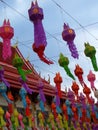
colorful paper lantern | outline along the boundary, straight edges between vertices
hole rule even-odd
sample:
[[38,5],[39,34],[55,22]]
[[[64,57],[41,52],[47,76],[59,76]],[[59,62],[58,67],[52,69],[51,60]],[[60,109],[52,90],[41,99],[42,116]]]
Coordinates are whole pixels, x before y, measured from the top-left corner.
[[57,72],[55,78],[54,76],[54,81],[56,85],[56,87],[58,91],[58,95],[61,99],[62,95],[61,89],[62,77],[60,75],[59,71],[58,74]]
[[44,83],[40,80],[42,79],[39,79],[37,87],[39,90],[40,99],[45,103],[46,101],[45,96],[43,91],[44,85]]
[[12,125],[11,120],[11,116],[9,112],[7,111],[6,110],[5,117],[7,124],[8,122],[8,127],[10,127]]
[[33,22],[34,26],[34,44],[32,45],[33,51],[37,53],[40,59],[41,60],[46,63],[49,64],[53,64],[53,62],[46,58],[46,56],[44,54],[45,46],[46,48],[47,44],[45,32],[43,27],[42,20],[44,16],[42,15],[44,15],[43,12],[42,8],[39,7],[37,1],[37,0],[35,1],[35,5],[32,1],[31,7],[28,11],[29,15],[29,19]]
[[44,103],[40,96],[40,93],[37,97],[39,104],[39,106],[42,112],[45,112],[45,101]]
[[15,124],[16,128],[19,127],[19,122],[18,118],[19,114],[17,110],[17,108],[15,108],[13,114],[15,120]]
[[77,108],[76,105],[75,96],[74,92],[69,89],[67,93],[67,98],[70,102],[71,103],[71,107],[73,115],[73,117],[72,121],[75,126],[76,126],[76,121],[75,123],[74,119],[77,120],[78,118]]
[[3,117],[4,115],[4,109],[3,111],[2,107],[0,107],[0,128],[2,129],[6,124]]
[[84,82],[83,88],[84,86],[83,91],[83,92],[86,96],[89,104],[91,104],[91,100],[89,96],[91,92],[90,88],[88,87],[87,86]]
[[17,55],[16,54],[13,60],[13,66],[17,68],[17,70],[21,77],[23,81],[26,81],[26,75],[32,72],[31,70],[23,70],[22,68],[24,64],[22,59],[20,59],[22,58]]
[[81,112],[82,110],[82,114],[81,117],[82,115],[81,120],[83,122],[87,121],[86,120],[85,117],[86,119],[86,97],[82,94],[84,93],[80,93],[79,99],[78,102],[79,103],[82,105],[82,109]]
[[39,123],[40,129],[44,129],[44,122],[45,122],[43,114],[40,112],[38,114]]
[[21,98],[24,108],[28,107],[27,106],[26,97],[27,93],[25,89],[23,87],[19,90],[19,94]]
[[28,95],[26,95],[26,101],[27,105],[25,111],[27,117],[29,117],[31,114],[30,108],[31,102],[30,97],[29,99]]
[[54,96],[53,101],[56,105],[56,112],[59,113],[57,114],[62,113],[62,111],[60,107],[60,97],[59,97],[57,88],[55,86],[55,98]]
[[75,82],[74,81],[71,87],[75,94],[78,100],[78,97],[79,85]]
[[[8,111],[11,115],[13,112],[13,104],[12,103],[8,103]],[[9,99],[13,102],[14,100],[14,98],[10,90],[8,93],[9,94],[7,94]]]
[[28,118],[25,116],[23,119],[24,127],[25,125],[24,129],[27,130],[28,130],[28,124],[29,126],[28,122]]
[[19,112],[18,118],[22,129],[24,129],[23,119],[23,115],[20,113]]
[[55,119],[57,117],[56,106],[55,102],[52,102],[51,107],[52,112],[54,116]]
[[95,73],[94,75],[90,69],[88,76],[87,74],[87,78],[90,83],[92,90],[96,90],[94,83],[95,79],[96,81]]
[[67,45],[68,45],[71,52],[72,57],[77,58],[78,60],[79,56],[77,50],[77,49],[74,43],[74,39],[76,35],[74,30],[70,28],[68,24],[66,26],[65,22],[63,28],[65,29],[63,30],[62,35],[63,40],[67,41]]
[[17,130],[15,122],[15,118],[13,114],[11,117],[12,128],[13,130]]
[[51,126],[50,129],[55,129],[55,124],[56,126],[54,116],[50,111],[48,121]]
[[72,125],[71,124],[71,122],[73,114],[71,107],[71,103],[67,98],[65,102],[65,103],[67,107],[68,120],[68,126]]
[[46,100],[43,90],[44,87],[44,83],[40,80],[42,79],[39,79],[37,87],[39,90],[39,95],[37,97],[39,102],[39,106],[40,106],[42,112],[46,111],[45,110],[45,106],[44,108]]
[[83,76],[83,69],[77,64],[74,71],[75,75],[77,76],[79,81],[81,85],[84,83],[83,78],[82,74]]
[[95,71],[98,71],[98,68],[96,59],[95,54],[96,54],[96,50],[94,46],[92,46],[88,43],[84,43],[85,47],[84,54],[91,59],[92,64]]
[[0,36],[3,40],[3,45],[2,56],[4,60],[5,60],[10,57],[11,57],[11,44],[10,46],[11,42],[11,39],[14,35],[14,30],[10,25],[10,21],[8,20],[9,21],[4,20],[3,25],[4,26],[0,27]]
[[74,80],[75,80],[74,76],[73,75],[68,67],[69,61],[67,57],[65,57],[61,52],[59,58],[58,62],[61,67],[63,67],[66,72],[66,74]]

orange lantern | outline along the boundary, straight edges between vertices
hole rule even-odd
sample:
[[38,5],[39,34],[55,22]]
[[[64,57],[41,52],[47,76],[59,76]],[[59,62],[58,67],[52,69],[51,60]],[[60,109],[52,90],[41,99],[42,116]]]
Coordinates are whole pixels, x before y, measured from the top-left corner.
[[58,96],[61,98],[62,95],[61,90],[62,77],[61,77],[59,72],[55,74],[57,75],[54,77],[54,81],[56,85],[58,92]]

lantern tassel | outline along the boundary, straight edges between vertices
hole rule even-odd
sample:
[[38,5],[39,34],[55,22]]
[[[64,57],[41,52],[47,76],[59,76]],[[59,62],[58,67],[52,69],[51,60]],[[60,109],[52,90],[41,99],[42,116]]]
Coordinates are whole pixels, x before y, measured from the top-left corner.
[[42,61],[49,65],[54,63],[52,62],[54,61],[49,60],[44,54],[42,55],[40,55],[38,54],[39,57],[41,61]]
[[72,74],[69,68],[67,68],[69,67],[64,65],[64,68],[68,76],[72,78],[74,81],[75,79],[75,78]]
[[91,59],[90,57],[94,70],[97,71],[98,71],[98,68],[96,58],[94,54]]
[[77,49],[73,41],[68,41],[67,43],[69,47],[70,53],[71,51],[71,56],[78,59],[79,57]]

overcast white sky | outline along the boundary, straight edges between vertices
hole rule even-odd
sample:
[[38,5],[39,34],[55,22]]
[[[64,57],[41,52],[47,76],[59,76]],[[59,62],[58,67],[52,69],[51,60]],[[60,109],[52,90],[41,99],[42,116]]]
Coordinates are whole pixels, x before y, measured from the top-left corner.
[[[83,68],[84,72],[83,78],[87,85],[90,86],[90,85],[87,79],[87,76],[90,70],[91,70],[95,73],[96,77],[95,85],[97,88],[98,80],[98,72],[94,72],[90,59],[85,56],[84,53],[84,42],[88,42],[92,45],[96,47],[96,52],[97,50],[96,56],[97,60],[98,54],[98,15],[97,17],[98,9],[98,0],[93,0],[95,1],[89,0],[55,0],[60,6],[60,7],[57,6],[53,1],[53,0],[38,0],[38,4],[42,9],[43,7],[44,15],[43,25],[46,32],[47,39],[47,43],[48,43],[45,51],[45,55],[54,61],[54,65],[48,65],[39,60],[38,56],[33,52],[32,48],[32,44],[34,40],[33,31],[33,25],[34,24],[29,21],[28,10],[30,8],[31,4],[31,0],[3,0],[9,5],[3,4],[5,3],[0,2],[0,26],[2,25],[4,18],[8,19],[9,17],[11,25],[15,28],[14,29],[15,33],[12,41],[12,45],[14,45],[16,40],[20,41],[18,46],[20,50],[25,58],[29,55],[30,55],[29,59],[34,66],[35,69],[39,72],[41,72],[41,76],[48,80],[48,73],[50,76],[52,86],[53,84],[54,86],[53,79],[55,76],[56,72],[60,72],[61,75],[63,79],[62,88],[62,90],[71,86],[72,84],[72,79],[66,75],[66,73],[63,68],[62,68],[58,65],[58,61],[60,52],[61,52],[66,56],[68,57],[70,62],[69,67],[70,68],[72,73],[74,74],[75,65],[78,64]],[[71,28],[75,29],[76,36],[74,42],[78,50],[79,54],[79,59],[74,59],[71,55],[67,45],[65,41],[62,40],[62,38],[61,34],[63,30],[63,24],[64,22],[69,24]],[[89,31],[87,32],[86,33],[85,29],[81,28],[79,24],[83,26],[89,25],[92,24],[93,22],[93,25],[85,28]],[[23,16],[16,12],[19,12],[24,15],[25,16]],[[79,83],[79,82],[76,76],[76,82]],[[74,19],[67,15],[70,14]],[[13,9],[7,6],[10,5]],[[91,33],[92,35],[88,34]]]

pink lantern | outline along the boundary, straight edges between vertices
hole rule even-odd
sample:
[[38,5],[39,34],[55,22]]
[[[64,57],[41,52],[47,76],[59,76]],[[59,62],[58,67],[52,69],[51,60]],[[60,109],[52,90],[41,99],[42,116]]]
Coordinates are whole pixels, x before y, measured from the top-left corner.
[[11,42],[10,41],[11,39],[14,35],[14,30],[10,25],[10,21],[8,20],[9,21],[4,20],[3,25],[4,26],[0,27],[0,36],[3,40],[3,46],[2,55],[4,60],[5,60],[10,57],[11,57],[11,44],[10,46]]
[[92,90],[96,90],[95,85],[94,87],[94,82],[96,78],[95,75],[95,73],[94,75],[90,69],[89,75],[88,73],[87,77],[89,82],[90,82]]

